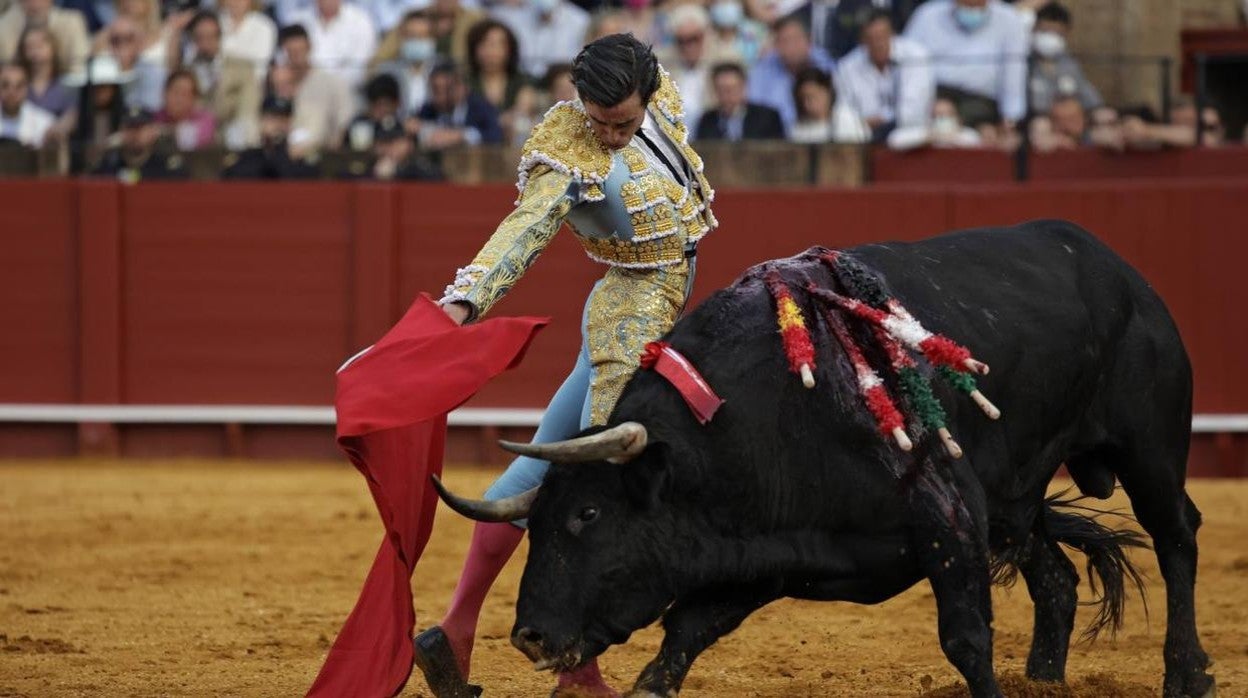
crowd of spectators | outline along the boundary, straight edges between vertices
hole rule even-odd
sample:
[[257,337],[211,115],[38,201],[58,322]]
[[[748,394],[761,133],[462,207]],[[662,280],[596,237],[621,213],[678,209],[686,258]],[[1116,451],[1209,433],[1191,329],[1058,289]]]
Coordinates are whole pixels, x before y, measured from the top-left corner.
[[1074,22],[1066,6],[1045,0],[586,0],[266,0],[42,0],[0,0],[0,138],[36,148],[49,143],[70,143],[82,166],[125,177],[181,176],[179,153],[210,147],[228,148],[227,177],[315,177],[318,153],[341,150],[373,155],[372,165],[351,175],[390,178],[436,178],[438,151],[463,145],[519,143],[553,103],[575,98],[569,63],[587,40],[625,30],[652,44],[680,90],[692,135],[700,140],[882,143],[901,150],[920,146],[1014,148],[1024,139],[1041,151],[1090,146],[1116,149],[1219,144],[1225,136],[1217,111],[1178,98],[1164,120],[1145,109],[1119,111],[1106,104],[1066,45]]

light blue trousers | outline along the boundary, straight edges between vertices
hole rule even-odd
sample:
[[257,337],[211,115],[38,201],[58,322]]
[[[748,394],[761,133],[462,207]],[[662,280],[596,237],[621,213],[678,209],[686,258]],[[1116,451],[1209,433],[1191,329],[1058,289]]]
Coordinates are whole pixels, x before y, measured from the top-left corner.
[[[571,438],[590,424],[590,401],[589,397],[592,369],[588,351],[586,326],[588,301],[581,322],[582,343],[575,366],[552,398],[533,438],[533,443],[547,443]],[[496,500],[521,493],[541,484],[550,465],[548,461],[526,456],[520,456],[513,460],[506,470],[487,490],[484,496],[485,500]],[[521,520],[514,523],[521,528],[526,527],[526,521]]]

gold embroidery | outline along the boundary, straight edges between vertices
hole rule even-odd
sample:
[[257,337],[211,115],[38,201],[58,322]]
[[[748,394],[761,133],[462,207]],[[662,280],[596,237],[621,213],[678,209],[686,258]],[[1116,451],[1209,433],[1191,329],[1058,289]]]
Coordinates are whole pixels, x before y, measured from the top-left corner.
[[557,232],[572,203],[567,193],[573,178],[544,166],[535,169],[518,207],[500,223],[495,232],[467,269],[473,270],[454,288],[474,307],[476,317],[483,315],[507,292],[537,258]]
[[624,183],[621,188],[621,197],[628,211],[634,211],[643,208],[648,200],[653,200],[648,195],[643,198],[642,190],[636,182],[630,180]]
[[626,383],[638,367],[639,359],[646,343],[659,339],[671,328],[683,307],[689,271],[688,264],[641,271],[612,267],[589,299],[587,320],[589,353],[593,371],[590,387],[590,424],[595,426],[605,424]]
[[[634,240],[625,241],[614,238],[603,238],[581,237],[580,241],[589,256],[594,259],[616,266],[636,268],[658,267],[677,264],[684,260],[684,239],[675,233],[676,227],[673,221],[670,226],[664,225],[664,229],[671,230],[666,235],[640,241]],[[655,233],[662,232],[657,221],[646,224],[654,227]]]
[[[585,114],[577,103],[565,102],[551,108],[540,123],[535,126],[523,147],[520,165],[520,179],[518,186],[523,194],[531,170],[539,165],[546,165],[563,174],[570,175],[581,184],[590,186],[604,181],[612,166],[611,152],[598,141],[589,125]],[[585,197],[592,200],[601,198],[601,188],[587,192]]]
[[650,168],[648,163],[639,150],[635,147],[630,145],[621,151],[621,155],[631,174],[635,176],[648,172]]

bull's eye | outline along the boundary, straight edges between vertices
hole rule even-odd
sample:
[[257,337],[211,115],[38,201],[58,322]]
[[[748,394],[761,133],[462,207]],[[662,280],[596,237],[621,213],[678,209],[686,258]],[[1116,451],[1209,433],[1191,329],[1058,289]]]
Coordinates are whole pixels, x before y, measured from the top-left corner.
[[593,521],[599,516],[599,510],[595,507],[586,507],[582,509],[578,516],[579,520],[586,523]]

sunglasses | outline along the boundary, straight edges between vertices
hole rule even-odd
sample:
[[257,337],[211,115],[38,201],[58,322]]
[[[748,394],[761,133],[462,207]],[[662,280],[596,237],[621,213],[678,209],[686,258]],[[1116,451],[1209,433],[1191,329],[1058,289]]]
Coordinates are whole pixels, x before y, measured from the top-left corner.
[[4,82],[0,82],[0,89],[23,89],[27,86],[26,82],[20,82],[6,81]]
[[134,34],[118,34],[110,37],[109,41],[110,45],[117,46],[135,41],[138,37]]
[[675,37],[676,42],[681,45],[689,45],[691,44],[700,43],[704,38],[702,34],[694,34],[696,35],[679,36]]

